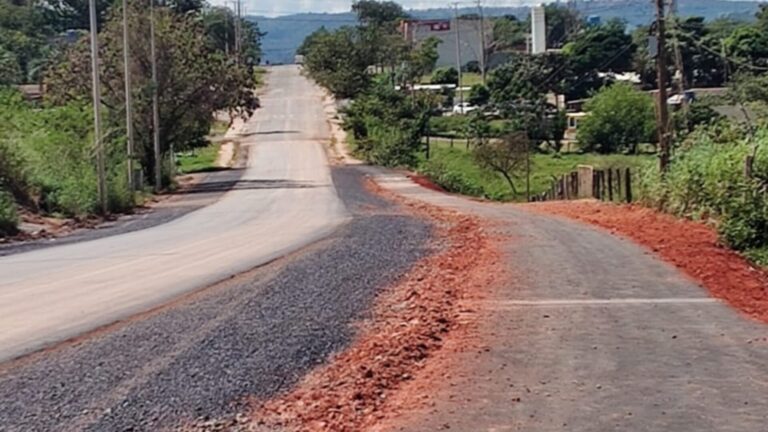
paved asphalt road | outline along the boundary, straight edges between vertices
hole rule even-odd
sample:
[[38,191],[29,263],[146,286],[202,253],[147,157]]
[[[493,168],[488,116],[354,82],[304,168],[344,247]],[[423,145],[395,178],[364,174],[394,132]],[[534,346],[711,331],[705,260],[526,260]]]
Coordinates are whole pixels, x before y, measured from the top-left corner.
[[93,335],[74,344],[68,344],[0,366],[0,432],[92,431],[108,432],[172,430],[174,426],[202,418],[228,418],[237,412],[246,397],[266,398],[289,389],[303,374],[349,344],[359,319],[365,318],[377,293],[393,282],[429,249],[430,226],[365,191],[361,174],[353,168],[334,168],[333,180],[352,218],[322,240],[284,258],[187,297],[167,307]]
[[566,219],[529,213],[513,205],[483,203],[422,189],[400,175],[381,174],[378,181],[405,196],[488,218],[507,240],[503,246],[513,282],[493,292],[486,301],[473,306],[483,318],[480,335],[472,340],[489,348],[462,353],[449,385],[436,395],[434,407],[411,415],[391,431],[430,432],[441,429],[463,432],[550,431],[703,432],[767,432],[768,426],[768,325],[755,322],[713,298],[702,288],[640,246],[599,229]]
[[[214,204],[162,225],[131,233],[0,257],[0,360],[9,359],[142,311],[179,295],[224,279],[309,244],[327,235],[349,218],[333,186],[322,142],[329,135],[320,99],[321,91],[303,78],[295,67],[273,68],[268,77],[268,91],[261,100],[264,106],[242,130],[243,144],[249,148],[249,164],[235,188]],[[214,189],[229,185],[206,183],[207,187]]]

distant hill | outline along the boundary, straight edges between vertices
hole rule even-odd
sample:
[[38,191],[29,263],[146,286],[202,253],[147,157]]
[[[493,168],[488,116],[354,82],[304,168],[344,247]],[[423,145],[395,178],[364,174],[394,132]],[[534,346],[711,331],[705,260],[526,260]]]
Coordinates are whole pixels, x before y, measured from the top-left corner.
[[[261,30],[268,33],[263,42],[264,61],[287,63],[292,62],[296,51],[307,35],[324,26],[329,29],[336,29],[344,25],[356,25],[356,16],[351,13],[303,13],[272,18],[259,16],[248,16],[247,19],[258,22]],[[652,4],[647,0],[593,0],[577,2],[577,9],[585,16],[597,15],[604,19],[617,17],[626,20],[630,27],[648,24],[653,18]],[[680,14],[684,16],[702,16],[709,20],[725,17],[743,20],[752,19],[760,4],[756,1],[704,0],[679,0]],[[521,19],[528,17],[530,7],[487,7],[484,12],[489,16],[514,15]],[[441,9],[417,10],[408,11],[416,18],[429,19],[451,18],[454,10],[447,8]],[[477,12],[474,8],[460,9],[460,14]]]

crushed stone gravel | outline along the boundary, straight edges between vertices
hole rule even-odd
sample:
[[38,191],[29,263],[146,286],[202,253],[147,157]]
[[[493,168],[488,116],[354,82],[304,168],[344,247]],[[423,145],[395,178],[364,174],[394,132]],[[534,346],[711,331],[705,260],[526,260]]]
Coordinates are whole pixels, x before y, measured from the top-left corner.
[[172,428],[195,419],[217,418],[241,411],[248,396],[267,398],[289,389],[310,370],[347,346],[356,332],[354,324],[367,317],[378,292],[393,283],[430,251],[431,224],[364,190],[362,174],[353,168],[335,168],[332,175],[340,195],[354,217],[332,236],[300,252],[187,297],[175,303],[44,352],[38,353],[0,367],[0,431],[151,431]]

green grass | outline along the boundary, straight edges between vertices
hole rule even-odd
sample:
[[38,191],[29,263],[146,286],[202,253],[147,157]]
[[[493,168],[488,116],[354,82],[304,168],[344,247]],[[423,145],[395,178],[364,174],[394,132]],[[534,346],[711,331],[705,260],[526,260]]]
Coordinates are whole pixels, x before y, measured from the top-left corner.
[[265,75],[269,72],[264,68],[258,67],[254,69],[254,76],[255,84],[256,88],[262,87],[264,85],[265,81]]
[[[433,147],[430,161],[420,160],[420,170],[451,191],[489,198],[502,201],[516,201],[525,200],[525,183],[524,172],[515,182],[517,195],[513,194],[506,181],[498,174],[479,167],[465,146],[457,144],[454,148],[449,148],[447,142]],[[532,195],[542,193],[549,189],[553,177],[559,177],[576,169],[578,165],[591,165],[598,169],[615,168],[637,168],[656,159],[651,155],[623,155],[569,154],[557,156],[546,154],[532,154],[531,191]]]
[[768,246],[763,246],[765,247],[750,249],[745,252],[746,257],[754,263],[765,268],[768,268]]
[[221,145],[220,139],[227,131],[229,126],[227,122],[217,120],[212,123],[208,138],[212,143],[207,146],[194,149],[190,151],[176,154],[177,168],[179,174],[188,174],[202,172],[213,171],[219,169],[215,164],[217,159]]
[[[482,75],[478,73],[466,73],[466,72],[462,74],[462,87],[467,86],[465,87],[470,87],[473,85],[482,83]],[[421,79],[421,84],[431,84],[432,74],[426,74]]]
[[178,172],[181,174],[188,174],[200,172],[212,171],[218,169],[215,165],[219,152],[220,144],[216,143],[186,152],[177,154],[177,160]]

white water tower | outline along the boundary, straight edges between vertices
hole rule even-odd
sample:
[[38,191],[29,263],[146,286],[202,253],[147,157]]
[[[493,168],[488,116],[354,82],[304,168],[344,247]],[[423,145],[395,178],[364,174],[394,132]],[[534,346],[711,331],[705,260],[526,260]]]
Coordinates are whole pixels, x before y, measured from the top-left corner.
[[547,49],[546,32],[546,24],[545,9],[543,5],[539,6],[533,6],[531,9],[531,29],[532,33],[531,54],[538,54],[545,53]]

